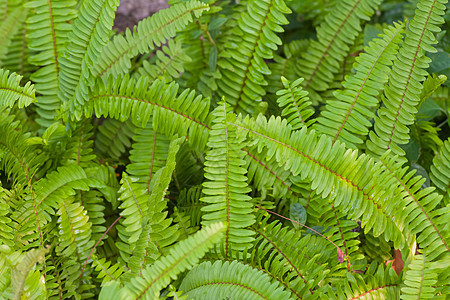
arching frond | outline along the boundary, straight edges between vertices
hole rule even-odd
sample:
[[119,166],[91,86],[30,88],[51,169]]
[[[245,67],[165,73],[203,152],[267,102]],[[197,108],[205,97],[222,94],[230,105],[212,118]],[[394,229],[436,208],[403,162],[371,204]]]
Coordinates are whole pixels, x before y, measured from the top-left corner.
[[343,144],[337,142],[333,144],[330,138],[324,135],[318,136],[314,131],[308,132],[306,127],[299,131],[293,131],[290,125],[278,118],[272,118],[268,120],[260,115],[256,120],[246,118],[243,123],[233,124],[241,130],[249,133],[254,143],[258,143],[260,149],[267,147],[267,160],[275,160],[295,175],[300,175],[302,180],[307,180],[311,182],[311,189],[323,197],[331,196],[334,204],[337,208],[348,213],[348,219],[361,219],[363,228],[367,231],[374,229],[375,237],[383,233],[386,240],[393,240],[396,247],[402,248],[405,241],[402,232],[403,226],[398,218],[393,219],[393,215],[401,215],[399,211],[390,209],[384,197],[392,197],[381,184],[376,184],[377,180],[375,173],[370,174],[375,169],[375,162],[364,154],[358,157],[357,151],[346,150]]

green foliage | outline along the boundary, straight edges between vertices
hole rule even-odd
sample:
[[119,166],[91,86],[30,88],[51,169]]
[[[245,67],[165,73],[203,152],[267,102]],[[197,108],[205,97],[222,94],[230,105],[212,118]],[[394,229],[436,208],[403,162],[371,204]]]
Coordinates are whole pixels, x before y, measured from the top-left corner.
[[0,0],[0,299],[442,299],[450,295],[450,100],[448,91],[449,19],[448,0],[383,0],[303,1],[259,0],[226,1],[171,0],[170,7],[144,19],[123,33],[112,30],[118,0]]

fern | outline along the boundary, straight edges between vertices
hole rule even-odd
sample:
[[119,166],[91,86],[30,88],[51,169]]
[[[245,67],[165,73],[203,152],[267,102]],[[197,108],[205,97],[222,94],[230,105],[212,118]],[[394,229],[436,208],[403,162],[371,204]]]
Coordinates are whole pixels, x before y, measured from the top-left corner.
[[[379,0],[303,1],[263,0],[223,1],[169,0],[171,7],[139,22],[133,29],[117,34],[112,27],[119,0],[0,0],[0,259],[0,299],[226,299],[380,299],[445,298],[450,292],[449,170],[448,43],[448,24],[438,27],[448,16],[448,0],[386,1]],[[405,15],[412,20],[397,23]]]
[[227,226],[223,242],[226,252],[231,247],[242,250],[250,245],[253,239],[253,231],[244,228],[249,226],[255,222],[254,216],[250,214],[252,208],[251,199],[247,194],[250,190],[247,186],[246,181],[243,157],[244,153],[238,146],[238,138],[235,128],[226,125],[227,116],[230,112],[230,108],[224,101],[213,111],[214,121],[208,142],[208,146],[212,148],[207,154],[205,165],[205,177],[209,180],[203,184],[203,193],[205,196],[200,200],[209,204],[202,208],[203,213],[202,220],[202,225],[207,225],[218,221],[226,222]]
[[437,296],[437,292],[435,287],[434,287],[437,282],[437,277],[440,272],[442,272],[442,265],[434,263],[427,259],[426,255],[422,254],[423,255],[416,255],[413,260],[409,265],[406,271],[404,285],[401,289],[401,299],[411,299],[412,297],[421,299],[434,298]]

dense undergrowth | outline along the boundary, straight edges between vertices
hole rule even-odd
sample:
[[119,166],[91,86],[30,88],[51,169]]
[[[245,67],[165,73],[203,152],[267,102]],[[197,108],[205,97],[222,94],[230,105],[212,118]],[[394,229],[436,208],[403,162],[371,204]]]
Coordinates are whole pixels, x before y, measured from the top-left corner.
[[171,1],[171,7],[139,22],[135,28],[122,33],[113,32],[114,14],[120,0],[1,0],[0,7],[0,299],[390,299],[445,299],[450,292],[450,132],[449,128],[450,20],[447,0],[315,0]]

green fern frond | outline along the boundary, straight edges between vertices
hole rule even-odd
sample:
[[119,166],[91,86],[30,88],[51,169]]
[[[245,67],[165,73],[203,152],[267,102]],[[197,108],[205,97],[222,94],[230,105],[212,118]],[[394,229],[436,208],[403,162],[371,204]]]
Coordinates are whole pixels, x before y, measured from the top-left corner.
[[156,61],[152,64],[145,60],[142,66],[137,70],[135,74],[135,78],[139,78],[139,76],[146,76],[154,80],[158,78],[162,79],[163,78],[169,81],[179,78],[180,74],[184,72],[184,64],[191,62],[191,58],[186,54],[182,48],[182,43],[178,41],[179,42],[174,42],[173,40],[169,40],[167,46],[163,46],[162,49],[156,52]]
[[401,221],[393,217],[399,211],[393,211],[387,205],[385,197],[391,198],[389,192],[377,182],[376,175],[370,173],[374,167],[374,161],[364,154],[358,157],[357,151],[347,150],[343,144],[336,142],[332,144],[331,138],[325,135],[316,136],[315,131],[308,132],[306,127],[299,131],[293,131],[290,125],[278,118],[271,118],[267,121],[261,114],[256,120],[248,118],[241,122],[229,124],[237,127],[244,132],[248,132],[254,143],[258,144],[260,149],[267,147],[267,159],[276,161],[295,176],[300,175],[301,180],[311,181],[311,189],[324,198],[331,196],[334,204],[339,210],[348,212],[348,218],[355,220],[360,219],[366,232],[374,228],[374,235],[377,236],[383,233],[386,240],[393,240],[396,247],[402,248],[405,240],[401,231],[402,227]]
[[74,202],[73,197],[68,197],[59,201],[57,215],[59,216],[58,221],[60,243],[56,247],[56,252],[62,259],[62,268],[61,281],[64,283],[65,297],[73,296],[76,294],[82,295],[84,290],[92,285],[92,283],[86,270],[82,274],[82,267],[95,243],[91,238],[91,224],[84,208],[79,202]]
[[434,185],[442,191],[448,195],[450,195],[450,137],[442,145],[440,150],[433,160],[433,164],[430,168],[431,170],[430,177]]
[[332,137],[334,141],[339,140],[345,143],[348,147],[355,148],[364,141],[362,138],[368,134],[371,121],[376,115],[371,110],[378,105],[378,94],[388,80],[390,71],[389,67],[394,59],[398,49],[398,45],[401,41],[404,25],[400,23],[395,23],[394,26],[389,26],[380,37],[373,40],[365,48],[365,52],[361,54],[356,59],[355,74],[347,77],[343,85],[344,90],[338,90],[333,93],[336,100],[327,100],[325,109],[321,113],[314,128],[319,131]]
[[[275,300],[290,299],[289,293],[282,288],[279,283],[271,283],[270,277],[259,270],[254,269],[237,261],[227,262],[217,261],[212,264],[209,262],[204,262],[189,272],[182,281],[180,288],[189,298],[200,299],[225,299],[231,295],[237,299],[271,299]],[[238,278],[235,274],[239,274]]]
[[188,189],[183,189],[180,193],[177,200],[177,209],[182,213],[189,215],[194,226],[195,225],[199,225],[202,218],[203,213],[201,208],[207,204],[200,202],[200,200],[202,197],[202,185],[197,185],[199,186],[194,186]]
[[31,82],[27,82],[24,87],[20,86],[20,82],[22,78],[22,76],[15,73],[10,74],[8,70],[0,69],[0,109],[7,107],[12,108],[17,101],[19,108],[25,107],[36,101],[34,85],[31,84]]
[[123,78],[110,77],[106,85],[100,79],[96,85],[85,108],[87,118],[91,117],[94,110],[97,117],[109,117],[124,121],[131,117],[132,122],[139,126],[144,127],[152,116],[153,129],[170,137],[176,134],[180,136],[188,136],[189,142],[200,149],[204,149],[207,140],[209,125],[209,100],[196,95],[194,91],[186,89],[178,95],[179,86],[173,82],[168,85],[163,81],[155,80],[151,85],[148,78],[142,76],[137,82],[127,76]]
[[83,105],[89,98],[88,92],[88,87],[94,83],[94,78],[91,73],[91,70],[98,59],[105,56],[100,56],[102,48],[109,40],[109,32],[111,31],[114,19],[114,13],[119,3],[119,0],[95,0],[91,1],[83,1],[78,16],[73,24],[72,29],[68,37],[68,43],[63,53],[58,60],[61,68],[58,75],[59,85],[58,97],[64,102],[66,106],[76,119],[80,119]]
[[176,244],[171,250],[168,255],[163,257],[157,261],[151,266],[146,267],[142,272],[142,276],[133,278],[120,292],[119,296],[114,299],[158,299],[160,290],[168,285],[171,279],[177,277],[177,274],[193,267],[205,253],[215,243],[219,241],[225,229],[225,225],[221,223],[216,223],[206,227],[192,236]]
[[31,78],[36,84],[36,91],[39,93],[37,106],[36,110],[39,116],[35,121],[45,128],[49,127],[55,120],[58,116],[57,112],[60,108],[61,102],[57,94],[59,86],[58,81],[58,77],[61,70],[59,59],[65,47],[65,43],[72,28],[71,22],[75,17],[77,13],[74,8],[76,1],[70,0],[59,1],[51,0],[34,0],[26,3],[25,7],[31,9],[33,13],[29,17],[27,21],[27,29],[28,47],[36,54],[29,56],[29,61],[34,65],[41,68],[32,74]]
[[[167,213],[163,212],[166,207],[166,202],[164,198],[167,188],[171,180],[171,175],[175,167],[175,158],[180,145],[184,138],[179,138],[172,141],[168,153],[166,166],[158,170],[154,175],[150,183],[139,183],[137,178],[131,178],[125,173],[123,174],[120,200],[124,201],[119,208],[122,208],[121,216],[124,217],[118,227],[119,235],[122,241],[117,246],[121,250],[121,254],[125,261],[128,261],[128,256],[132,255],[136,257],[137,253],[134,253],[135,247],[141,246],[141,250],[142,257],[138,257],[138,262],[142,260],[144,253],[143,249],[152,246],[156,253],[150,253],[157,256],[152,260],[165,253],[162,251],[176,241],[177,237],[169,230],[176,230],[176,228],[169,229],[172,219],[166,218]],[[147,243],[147,246],[138,245],[139,241]]]
[[[357,238],[359,234],[353,230],[358,227],[358,222],[346,219],[346,213],[336,208],[333,203],[327,202],[319,197],[311,197],[311,201],[309,203],[308,211],[308,216],[311,215],[319,222],[313,224],[315,225],[321,226],[327,230],[322,234],[325,236],[341,249],[345,255],[350,261],[347,261],[347,271],[353,272],[353,271],[361,269],[363,266],[357,264],[365,257],[359,252],[360,243]],[[332,276],[339,276],[342,274],[336,270]]]
[[302,89],[303,88],[299,85],[303,82],[303,78],[298,79],[291,84],[285,77],[281,77],[284,89],[277,91],[276,93],[278,97],[277,101],[280,108],[283,108],[281,115],[287,119],[288,124],[290,124],[295,131],[304,127],[309,128],[315,121],[315,119],[308,119],[315,113],[311,106],[312,102],[309,101],[308,92]]
[[115,78],[119,74],[123,74],[131,68],[130,59],[139,54],[144,54],[166,42],[166,40],[172,37],[189,23],[193,21],[193,15],[197,18],[205,11],[209,9],[208,5],[196,0],[181,3],[167,9],[162,10],[147,18],[139,22],[137,26],[133,29],[133,35],[129,29],[125,32],[125,37],[118,35],[104,47],[102,55],[96,63],[92,71],[94,77],[108,76],[108,74],[113,74]]
[[255,219],[252,210],[251,198],[247,194],[251,190],[247,184],[246,171],[243,167],[245,163],[244,158],[244,152],[239,148],[243,141],[236,135],[236,128],[226,125],[226,120],[235,116],[230,112],[230,108],[225,102],[221,102],[219,105],[212,113],[214,117],[212,129],[208,141],[208,147],[212,148],[206,153],[205,170],[205,177],[209,180],[203,183],[205,197],[200,200],[209,204],[202,208],[203,213],[202,220],[202,225],[206,225],[220,221],[227,222],[227,229],[224,236],[223,244],[227,253],[230,247],[237,249],[242,250],[250,246],[253,239],[253,231],[246,228],[254,223]]
[[416,13],[408,28],[403,46],[400,50],[394,63],[388,85],[382,98],[384,106],[380,108],[375,119],[374,130],[369,133],[370,138],[367,142],[367,147],[370,153],[376,157],[380,157],[386,150],[391,149],[394,154],[400,155],[404,155],[404,151],[397,145],[407,143],[409,139],[409,130],[408,126],[414,123],[414,115],[417,111],[417,107],[420,101],[420,95],[423,88],[421,83],[427,74],[425,70],[431,61],[425,54],[427,52],[433,52],[437,51],[431,45],[437,43],[434,34],[440,31],[439,25],[444,22],[442,16],[444,13],[447,0],[434,0],[432,1],[422,0],[417,5]]
[[381,1],[379,0],[347,0],[345,1],[338,1],[334,8],[327,15],[324,22],[317,29],[317,41],[313,40],[311,41],[307,51],[299,61],[298,66],[298,76],[305,79],[303,86],[307,89],[310,88],[317,91],[323,91],[327,89],[334,78],[334,74],[338,72],[340,67],[339,65],[349,50],[349,46],[354,41],[361,29],[361,20],[369,20]]
[[234,34],[233,41],[229,41],[221,55],[225,58],[218,62],[222,76],[218,83],[218,94],[226,99],[227,103],[232,106],[235,112],[241,112],[249,114],[253,114],[265,94],[264,86],[268,85],[263,75],[269,75],[270,71],[264,59],[271,59],[278,46],[282,44],[281,39],[275,34],[283,31],[282,25],[289,24],[284,14],[288,14],[292,12],[286,5],[283,0],[278,1],[270,0],[259,1],[251,0],[247,4],[247,10],[242,12],[237,23],[237,27],[231,29]]

